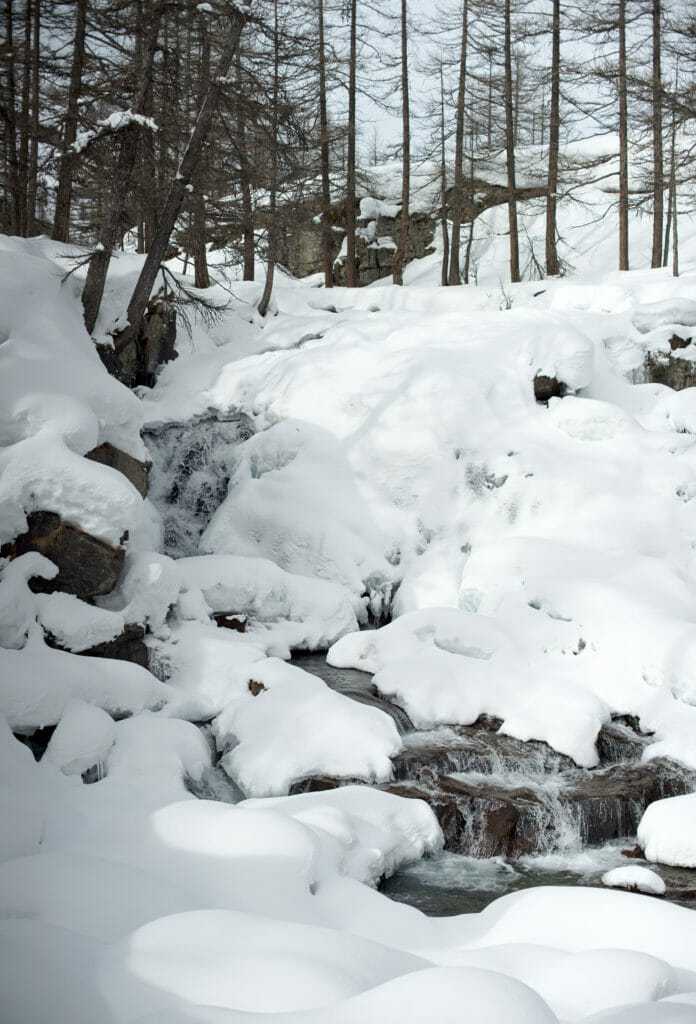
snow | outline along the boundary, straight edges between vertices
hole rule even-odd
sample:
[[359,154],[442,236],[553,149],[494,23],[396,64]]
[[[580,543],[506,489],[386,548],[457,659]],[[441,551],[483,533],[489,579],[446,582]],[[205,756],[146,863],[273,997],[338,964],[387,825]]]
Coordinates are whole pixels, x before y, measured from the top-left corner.
[[609,870],[602,877],[602,882],[605,886],[623,888],[656,895],[664,895],[666,890],[665,882],[657,873],[649,869],[638,866],[627,866]]
[[[65,594],[33,594],[28,581],[55,576],[55,565],[37,552],[0,561],[0,977],[4,1015],[15,1024],[113,1024],[287,1020],[287,1024],[484,1020],[493,1024],[665,1024],[696,1019],[696,928],[693,911],[659,899],[658,875],[630,863],[604,874],[605,888],[534,888],[498,898],[481,913],[437,920],[389,900],[375,889],[381,877],[442,848],[443,836],[428,804],[350,781],[388,782],[401,738],[385,713],[347,698],[285,660],[292,649],[331,646],[330,662],[374,673],[377,689],[401,703],[419,728],[473,722],[482,712],[498,716],[507,735],[544,740],[585,767],[596,764],[596,733],[612,714],[634,714],[645,733],[644,758],[670,756],[696,767],[696,603],[692,499],[696,491],[696,398],[640,381],[645,352],[667,353],[672,333],[687,337],[696,320],[694,222],[681,217],[682,278],[660,271],[614,272],[616,218],[593,185],[578,204],[560,203],[559,230],[577,273],[551,281],[505,285],[504,209],[491,209],[477,221],[472,252],[475,286],[439,289],[439,253],[406,267],[406,286],[323,292],[279,274],[273,321],[262,325],[252,312],[264,282],[237,282],[215,255],[212,299],[230,301],[212,329],[197,320],[153,388],[136,396],[107,375],[82,325],[79,293],[84,267],[59,284],[72,249],[41,239],[0,241],[0,545],[22,533],[30,512],[43,508],[115,545],[127,530],[125,570],[113,592],[92,605]],[[190,558],[164,555],[159,493],[145,502],[122,475],[83,456],[105,440],[143,460],[142,426],[194,429],[229,421],[248,427],[241,440],[221,441],[216,470],[228,488]],[[695,797],[691,794],[651,804],[637,838],[652,862],[696,866]],[[78,655],[133,622],[147,626],[151,668]],[[94,341],[106,339],[143,262],[127,251],[113,264]],[[369,219],[398,204],[398,165],[373,169],[362,207]],[[533,400],[534,375],[556,375],[570,393],[543,406]],[[334,776],[338,788],[289,796],[292,785],[314,774]],[[649,225],[636,217],[630,225],[635,266],[649,250]],[[520,203],[525,237],[539,238],[543,209]],[[44,726],[54,729],[38,763],[21,740]],[[215,626],[215,611],[247,616],[245,634]],[[230,802],[194,798],[213,772]],[[522,154],[521,181],[538,180],[538,154]],[[430,188],[423,170],[414,210]],[[68,650],[47,647],[46,632]]]
[[670,865],[689,867],[696,867],[696,794],[687,794],[682,796],[668,798],[656,801],[645,810],[638,829],[638,841],[644,849],[648,860]]
[[[372,782],[385,782],[391,778],[391,757],[403,748],[393,720],[382,711],[356,702],[330,690],[323,681],[293,666],[288,666],[278,659],[266,659],[243,670],[239,678],[241,695],[229,703],[215,720],[213,727],[219,749],[228,751],[222,759],[223,767],[247,796],[274,796],[286,794],[292,783],[315,775],[357,778]],[[256,696],[251,696],[249,690],[255,684],[264,687]]]

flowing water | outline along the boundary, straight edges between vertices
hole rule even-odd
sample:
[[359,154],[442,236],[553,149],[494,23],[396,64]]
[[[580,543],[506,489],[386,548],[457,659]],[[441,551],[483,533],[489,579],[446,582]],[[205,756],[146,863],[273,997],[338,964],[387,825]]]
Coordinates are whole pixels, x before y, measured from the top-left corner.
[[[667,899],[696,908],[696,872],[647,864],[635,848],[637,826],[647,804],[658,798],[696,790],[696,774],[669,760],[640,761],[648,739],[637,731],[634,720],[618,719],[603,729],[598,739],[599,768],[592,770],[578,768],[571,759],[536,741],[524,742],[498,734],[499,720],[483,717],[472,726],[415,731],[404,710],[380,697],[368,673],[328,666],[322,654],[298,654],[292,663],[323,678],[330,687],[352,698],[373,703],[392,715],[402,736],[404,750],[394,758],[394,782],[382,787],[405,796],[426,799],[438,816],[445,838],[445,852],[405,867],[381,884],[384,894],[438,916],[477,911],[507,892],[539,885],[599,885],[604,872],[617,866],[642,865],[657,871],[668,885]],[[306,780],[302,788],[312,789],[312,780]]]

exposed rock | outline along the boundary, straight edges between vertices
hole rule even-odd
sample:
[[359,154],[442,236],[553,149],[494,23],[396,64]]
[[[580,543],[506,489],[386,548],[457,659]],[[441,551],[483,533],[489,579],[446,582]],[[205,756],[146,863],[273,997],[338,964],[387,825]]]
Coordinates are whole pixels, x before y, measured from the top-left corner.
[[87,602],[96,596],[109,593],[113,588],[121,572],[125,555],[123,547],[115,547],[92,536],[73,524],[63,522],[57,513],[37,510],[28,516],[28,530],[9,545],[4,546],[2,553],[13,559],[29,551],[37,551],[52,561],[59,569],[58,575],[51,581],[35,577],[30,580],[29,585],[35,593],[52,593],[58,591],[72,594]]
[[133,485],[144,499],[147,495],[149,484],[149,474],[152,464],[151,462],[143,462],[113,446],[110,442],[105,442],[86,454],[86,458],[112,468],[123,474]]
[[[644,364],[644,374],[646,382],[663,384],[675,390],[679,390],[696,386],[696,361],[671,354],[649,353]],[[679,349],[686,351],[693,350],[690,337],[684,344],[672,344],[672,342],[683,342],[675,335],[670,343],[672,350]]]
[[[139,624],[126,624],[122,633],[110,640],[96,645],[92,647],[75,652],[82,656],[97,657],[132,662],[145,668],[149,668],[149,651],[144,641],[145,627]],[[58,643],[50,633],[45,635],[45,639],[48,646],[61,650],[69,650]]]
[[597,750],[601,765],[614,764],[624,761],[632,762],[640,760],[648,742],[648,738],[638,733],[633,729],[617,720],[601,728],[597,738]]
[[212,615],[218,627],[230,629],[242,633],[246,632],[247,617],[246,615],[229,612],[219,612]]
[[254,679],[250,679],[248,684],[248,688],[251,694],[255,697],[267,690],[266,686],[262,683]]
[[296,795],[304,793],[319,792],[323,792],[338,788],[349,783],[354,784],[365,784],[358,780],[346,780],[328,776],[315,776],[292,783],[289,789],[289,795]]
[[535,400],[539,403],[547,404],[552,397],[563,397],[569,392],[566,384],[556,378],[541,374],[537,374],[534,379],[533,383]]
[[109,373],[130,388],[140,385],[152,387],[160,366],[177,358],[175,347],[176,335],[176,309],[159,295],[151,299],[144,317],[143,325],[138,335],[119,351],[112,345],[98,344],[97,349],[101,359]]

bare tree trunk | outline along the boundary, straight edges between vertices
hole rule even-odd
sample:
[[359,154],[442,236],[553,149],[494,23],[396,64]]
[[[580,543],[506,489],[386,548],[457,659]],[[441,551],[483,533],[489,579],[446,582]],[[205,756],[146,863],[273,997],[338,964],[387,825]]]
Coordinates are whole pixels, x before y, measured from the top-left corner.
[[33,38],[31,59],[32,65],[32,82],[30,128],[30,144],[28,178],[27,209],[27,232],[30,237],[36,234],[36,210],[38,187],[38,140],[39,118],[39,84],[40,54],[41,0],[34,0],[33,9]]
[[677,203],[677,193],[676,174],[672,189],[672,213],[673,231],[672,252],[673,258],[672,273],[674,277],[679,277],[678,242],[678,226]]
[[324,0],[318,0],[319,44],[319,91],[320,137],[321,188],[322,202],[322,256],[324,276],[324,285],[328,288],[333,286],[333,259],[331,217],[331,205],[329,172],[330,168],[329,137],[326,91],[325,47],[324,28]]
[[241,98],[243,92],[242,85],[241,55],[238,49],[235,60],[237,93],[238,98],[236,115],[237,141],[237,153],[240,171],[240,184],[242,205],[243,280],[253,282],[255,274],[255,241],[251,181],[247,151],[246,107]]
[[627,72],[626,37],[626,0],[619,0],[618,30],[619,34],[619,270],[629,270],[629,229],[628,224],[629,202],[628,177],[628,147]]
[[[210,280],[208,268],[206,247],[207,235],[206,213],[204,192],[203,149],[193,176],[194,189],[193,196],[193,250],[195,286],[202,289],[210,287]],[[198,100],[200,107],[209,88],[210,72],[210,47],[208,34],[205,22],[206,14],[202,12],[199,17],[201,36],[200,69],[200,88]]]
[[475,193],[474,184],[474,125],[472,121],[470,128],[470,148],[469,171],[469,181],[468,198],[470,206],[470,218],[465,253],[464,272],[463,277],[465,285],[469,283],[470,273],[471,252],[472,248],[475,218],[475,212],[474,197]]
[[[111,201],[101,225],[97,246],[91,258],[82,295],[85,326],[89,334],[93,331],[98,315],[112,252],[117,239],[122,211],[137,157],[140,125],[130,122],[121,132],[121,146],[112,185]],[[149,29],[149,36],[144,47],[141,73],[133,106],[133,112],[142,115],[147,94],[151,83],[158,31],[164,4],[163,0],[158,0],[152,12]]]
[[443,241],[443,254],[441,268],[441,286],[448,286],[449,255],[450,249],[447,215],[447,183],[446,160],[445,114],[444,91],[444,80],[443,67],[441,62],[440,67],[440,165],[441,187],[441,221]]
[[664,187],[662,121],[661,43],[661,21],[662,17],[661,0],[652,0],[652,119],[653,141],[653,230],[651,268],[662,266],[663,193]]
[[517,221],[516,187],[515,170],[513,89],[511,42],[511,0],[505,0],[504,11],[504,86],[507,178],[510,249],[510,268],[511,282],[520,282],[518,226]]
[[5,0],[6,77],[6,101],[3,111],[6,130],[6,146],[8,169],[9,213],[9,225],[10,233],[15,235],[20,233],[21,223],[20,181],[17,147],[16,104],[13,13],[12,0]]
[[460,238],[462,218],[464,181],[463,170],[464,119],[467,72],[468,32],[468,0],[463,0],[460,56],[456,119],[454,176],[452,212],[452,235],[448,281],[451,286],[461,284],[460,267]]
[[557,276],[560,271],[557,248],[557,206],[560,118],[560,0],[553,0],[552,29],[552,54],[549,145],[547,187],[545,251],[546,261],[546,272],[548,276]]
[[19,124],[20,132],[18,162],[20,217],[19,233],[26,238],[28,232],[27,213],[29,154],[29,132],[32,58],[31,60],[31,43],[33,12],[32,7],[33,0],[25,0],[24,13],[24,41],[22,62],[23,66],[20,120]]
[[353,287],[357,286],[355,242],[356,222],[356,90],[357,58],[357,0],[350,0],[350,43],[349,66],[348,146],[346,188],[346,286]]
[[[280,62],[279,51],[278,0],[273,0],[274,20],[274,57],[272,111],[272,135],[271,178],[269,202],[268,247],[266,280],[262,296],[258,306],[258,312],[264,318],[268,310],[272,293],[274,274],[277,258],[277,216],[276,209],[278,174],[278,151],[279,141],[278,137],[279,117],[279,66]],[[320,0],[321,17],[323,22],[323,13],[322,0]]]
[[72,148],[77,135],[79,100],[82,88],[82,80],[85,58],[85,44],[88,0],[77,0],[75,33],[67,111],[63,135],[63,153],[60,160],[57,195],[52,238],[57,241],[67,242],[69,237],[70,214],[73,178],[77,155]]
[[401,0],[401,71],[402,105],[402,194],[399,233],[399,239],[393,261],[393,284],[403,286],[403,266],[408,238],[410,175],[410,122],[409,99],[408,61],[407,0]]
[[180,164],[177,174],[171,184],[168,195],[159,219],[153,243],[131,297],[127,312],[128,326],[115,337],[114,344],[117,352],[122,350],[138,333],[148,301],[168,245],[169,239],[186,193],[186,186],[190,180],[209,130],[231,64],[248,14],[235,5],[230,5],[230,28],[216,74],[212,80]]

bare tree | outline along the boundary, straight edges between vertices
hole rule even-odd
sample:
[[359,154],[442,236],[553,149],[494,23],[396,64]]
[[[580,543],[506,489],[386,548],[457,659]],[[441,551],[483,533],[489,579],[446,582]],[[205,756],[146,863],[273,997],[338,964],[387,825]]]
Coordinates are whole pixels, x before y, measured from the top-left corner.
[[557,246],[557,208],[560,120],[560,0],[552,0],[553,9],[552,20],[552,50],[548,164],[547,187],[545,252],[546,262],[546,272],[548,276],[557,276],[560,272]]
[[402,180],[400,221],[397,246],[393,260],[393,284],[403,286],[403,264],[408,238],[409,215],[410,167],[410,120],[409,97],[408,50],[407,0],[401,0],[400,34],[401,42],[401,84],[402,106]]

